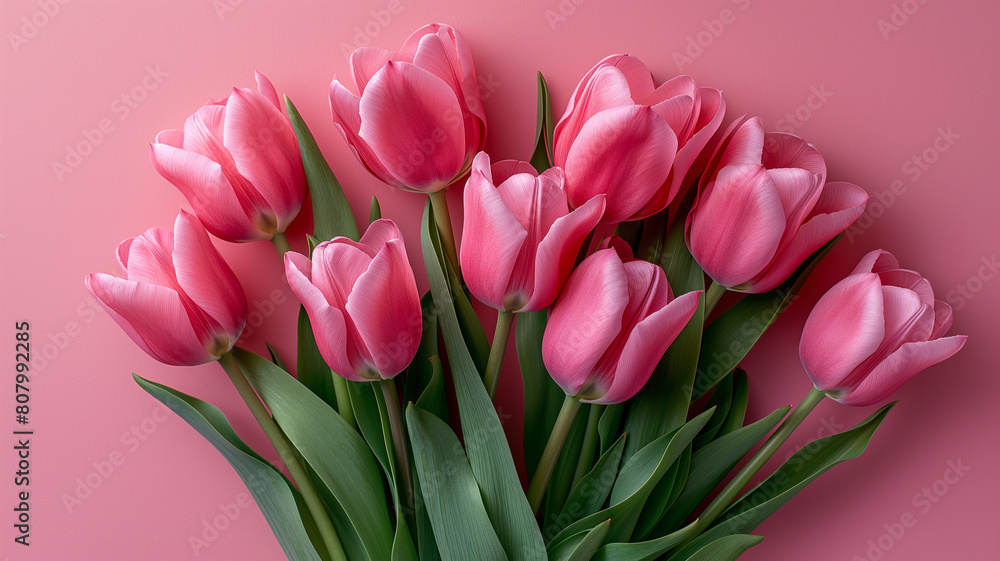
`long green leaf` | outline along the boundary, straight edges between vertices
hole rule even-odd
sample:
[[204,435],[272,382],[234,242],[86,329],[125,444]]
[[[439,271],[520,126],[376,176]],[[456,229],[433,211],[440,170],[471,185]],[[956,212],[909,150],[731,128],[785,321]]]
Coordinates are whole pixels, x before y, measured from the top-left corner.
[[237,348],[232,351],[251,384],[267,405],[276,421],[342,507],[373,561],[390,557],[393,533],[377,462],[367,443],[342,417],[295,379],[265,359],[244,349]]
[[610,529],[611,520],[606,520],[588,531],[579,533],[562,542],[556,548],[549,552],[549,561],[589,561],[603,544]]
[[515,334],[516,349],[522,377],[524,406],[524,428],[523,443],[526,472],[530,474],[534,473],[557,417],[564,397],[564,392],[552,379],[546,369],[542,360],[541,348],[542,338],[547,320],[547,309],[534,312],[521,313],[517,315]]
[[733,372],[732,379],[733,385],[730,409],[725,421],[719,431],[717,438],[735,431],[743,427],[749,398],[749,382],[747,374],[743,369],[737,367]]
[[538,71],[537,78],[538,99],[537,106],[535,150],[529,162],[537,171],[542,172],[550,167],[552,158],[552,146],[553,132],[555,123],[549,94],[546,82],[542,74]]
[[460,443],[450,427],[434,415],[410,404],[406,411],[407,424],[413,448],[416,473],[426,509],[433,527],[439,552],[443,561],[467,561],[473,559],[504,561],[508,558],[492,526],[471,468]]
[[220,410],[210,404],[163,385],[146,380],[133,373],[133,377],[140,387],[168,407],[184,420],[220,452],[237,473],[253,497],[285,554],[290,561],[321,561],[307,534],[302,517],[310,515],[298,509],[297,498],[298,492],[281,473],[243,442]]
[[560,513],[546,529],[546,536],[553,536],[569,525],[585,517],[597,512],[606,501],[616,478],[627,435],[623,434],[613,446],[604,454],[600,458],[595,466],[585,475],[581,479],[571,493]]
[[601,548],[594,557],[592,561],[651,561],[683,541],[697,527],[697,522],[693,522],[684,528],[666,536],[643,542],[621,543],[614,543],[608,544]]
[[668,510],[679,495],[686,482],[691,461],[692,451],[689,445],[675,463],[659,482],[647,500],[640,515],[633,533],[633,539],[646,539],[650,533]]
[[758,544],[763,540],[763,536],[757,536],[741,534],[735,534],[722,537],[708,544],[687,558],[687,561],[734,561],[740,557],[746,550]]
[[330,406],[337,411],[337,402],[333,378],[334,374],[321,355],[317,345],[310,321],[304,307],[300,306],[297,327],[298,331],[297,340],[297,379]]
[[438,311],[459,409],[461,425],[470,466],[481,491],[486,510],[501,542],[512,561],[545,559],[545,546],[517,474],[502,425],[483,384],[476,366],[466,345],[454,308],[450,281],[446,278],[437,232],[430,218],[429,207],[425,206],[422,233],[422,246],[429,282]]

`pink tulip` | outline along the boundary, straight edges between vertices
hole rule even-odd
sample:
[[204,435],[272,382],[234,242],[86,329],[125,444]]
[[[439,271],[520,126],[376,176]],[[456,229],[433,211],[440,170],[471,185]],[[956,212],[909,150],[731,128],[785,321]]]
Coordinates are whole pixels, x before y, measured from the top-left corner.
[[567,395],[575,396],[586,402],[608,404],[624,402],[634,396],[646,383],[657,363],[697,309],[700,291],[690,292],[675,299],[662,269],[646,261],[634,259],[623,243],[593,253],[571,274],[562,293],[553,306],[543,337],[542,353],[543,361],[551,376]]
[[294,252],[285,253],[286,278],[292,290],[304,306],[314,331],[319,349],[329,366],[338,374],[349,380],[368,381],[393,378],[413,360],[420,341],[422,329],[420,298],[399,230],[390,219],[374,221],[358,243],[341,236],[320,244],[313,250],[312,259]]
[[570,205],[576,209],[598,194],[607,194],[607,209],[602,221],[609,223],[645,218],[666,208],[682,187],[694,179],[693,164],[720,126],[726,107],[720,91],[698,86],[689,76],[677,76],[656,88],[646,66],[636,58],[626,55],[613,55],[599,62],[582,80],[575,90],[565,113],[555,128],[553,142],[553,164],[564,168]]
[[952,307],[935,299],[930,283],[917,272],[900,268],[894,256],[884,250],[876,250],[866,255],[850,275],[832,287],[817,303],[804,325],[799,353],[804,367],[817,389],[827,392],[830,397],[847,405],[864,406],[874,404],[885,399],[921,370],[949,358],[964,346],[967,336],[943,337],[953,323]]
[[534,311],[546,308],[554,301],[570,273],[584,239],[599,221],[604,208],[604,195],[599,195],[572,212],[568,208],[561,168],[552,168],[539,175],[529,163],[512,160],[499,161],[491,167],[489,156],[481,151],[475,159],[464,194],[465,208],[465,223],[461,248],[461,267],[470,292],[479,300],[501,311]]
[[718,283],[735,291],[757,293],[769,291],[781,284],[807,257],[847,228],[864,210],[869,195],[857,185],[840,182],[826,183],[826,164],[816,148],[794,135],[783,133],[764,133],[758,118],[752,118],[731,128],[705,178],[697,200],[686,220],[687,245],[700,266]]
[[156,170],[182,192],[205,227],[219,238],[234,242],[266,240],[285,230],[301,209],[307,194],[307,186],[296,136],[283,110],[274,87],[263,75],[255,73],[259,91],[235,88],[228,98],[212,101],[187,118],[183,130],[165,130],[160,132],[151,146],[151,159]]
[[329,90],[334,122],[358,159],[371,173],[385,183],[406,190],[429,193],[442,190],[462,177],[468,170],[473,158],[485,145],[486,121],[470,49],[460,33],[449,25],[433,24],[420,28],[409,37],[398,52],[371,47],[358,48],[351,56],[351,72],[358,94],[354,94],[335,76]]
[[205,229],[192,215],[182,211],[177,217],[173,233],[159,228],[150,229],[140,236],[123,241],[118,247],[117,257],[126,279],[100,273],[88,275],[85,280],[88,290],[134,342],[156,360],[170,365],[189,366],[214,361],[232,349],[244,328],[247,317],[247,306],[244,292],[235,275],[213,246]]

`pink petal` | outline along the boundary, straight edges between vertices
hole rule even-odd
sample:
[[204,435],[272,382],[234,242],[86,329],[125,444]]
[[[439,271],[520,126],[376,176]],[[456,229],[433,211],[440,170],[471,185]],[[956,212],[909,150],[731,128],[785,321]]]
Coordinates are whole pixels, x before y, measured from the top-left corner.
[[720,170],[727,165],[751,164],[760,165],[762,161],[762,154],[764,146],[764,133],[759,117],[753,117],[740,124],[726,144],[726,148],[717,166]]
[[312,261],[312,283],[321,290],[330,305],[343,309],[358,279],[369,267],[376,253],[369,246],[339,236],[331,241],[322,243],[313,250]]
[[360,240],[360,243],[369,247],[375,255],[390,241],[394,239],[401,239],[401,234],[398,228],[392,220],[388,219],[380,219],[371,223]]
[[[695,132],[687,142],[681,145],[674,160],[671,173],[670,188],[667,194],[665,205],[670,203],[680,191],[684,187],[694,182],[696,174],[701,172],[707,165],[707,160],[710,156],[705,149],[709,142],[719,129],[725,113],[725,104],[720,91],[709,88],[700,88],[700,95],[703,102]],[[704,165],[696,166],[695,162],[700,159],[706,161]]]
[[769,169],[782,168],[799,168],[820,176],[820,186],[825,181],[827,170],[824,158],[815,147],[794,134],[775,132],[765,133],[762,160],[762,164]]
[[330,87],[329,95],[334,124],[345,139],[354,155],[368,171],[384,182],[392,186],[401,187],[397,179],[388,172],[366,141],[359,136],[361,123],[360,110],[360,97],[354,95],[346,88],[335,77]]
[[413,359],[420,341],[422,324],[420,298],[401,238],[388,242],[375,258],[366,272],[359,278],[346,304],[346,308],[383,379],[390,379],[403,370]]
[[627,55],[622,55],[606,58],[605,60],[607,64],[612,64],[621,71],[625,77],[628,84],[631,96],[636,104],[652,105],[653,103],[644,100],[653,93],[654,89],[653,77],[649,69],[638,58]]
[[184,135],[183,131],[177,130],[163,130],[158,133],[155,138],[155,143],[164,144],[178,148],[183,148]]
[[177,282],[171,255],[174,249],[174,233],[160,228],[151,228],[139,236],[133,239],[129,246],[126,271],[126,276],[128,280],[167,287],[175,290],[179,288]]
[[359,107],[361,119],[360,137],[366,140],[387,170],[401,183],[414,190],[432,192],[446,187],[462,169],[466,156],[465,133],[459,120],[457,128],[455,118],[462,115],[458,101],[450,87],[431,73],[411,64],[390,62],[370,80]]
[[[476,98],[467,97],[463,87],[461,75],[455,72],[461,72],[461,68],[455,63],[451,49],[455,46],[449,44],[438,34],[428,34],[421,38],[418,48],[413,60],[413,64],[430,72],[452,88],[461,108],[461,114],[465,128],[465,136],[466,142],[480,138],[480,119],[470,111],[469,102],[478,103],[478,83],[476,87]],[[473,149],[477,151],[482,148],[477,145]]]
[[654,105],[668,99],[681,96],[685,96],[693,99],[697,97],[698,89],[697,85],[692,77],[685,75],[679,75],[665,82],[647,97],[641,101],[637,100],[637,103],[650,105]]
[[269,101],[280,111],[283,110],[277,93],[272,83],[262,74],[258,72],[255,72],[255,79],[257,83],[259,94]]
[[877,274],[858,274],[849,276],[839,282],[820,298],[810,314],[803,328],[799,349],[799,354],[804,368],[816,387],[822,390],[831,390],[839,387],[847,376],[878,348],[885,334],[883,308],[883,294]]
[[[538,173],[530,163],[517,160],[510,159],[508,160],[502,160],[492,164],[491,171],[487,176],[494,185],[499,185],[515,174],[529,174],[538,177]],[[542,173],[543,175],[547,173],[552,174],[558,172],[561,181],[562,173],[561,168],[551,168]],[[485,153],[481,153],[476,157],[478,158]]]
[[209,362],[218,358],[208,352],[195,332],[177,292],[166,287],[126,280],[103,274],[91,274],[85,280],[88,289],[105,310],[136,344],[156,360],[170,365],[187,366]]
[[553,135],[553,164],[565,168],[571,150],[584,127],[590,119],[604,110],[635,105],[630,93],[628,81],[624,73],[617,68],[606,64],[602,61],[589,72],[577,87],[562,118],[556,124]]
[[893,269],[878,273],[883,285],[895,286],[911,290],[918,294],[922,303],[933,307],[935,303],[934,293],[929,281],[914,271],[903,269]]
[[708,186],[707,195],[701,198],[698,205],[688,217],[688,244],[694,257],[701,266],[716,282],[728,287],[736,287],[751,280],[764,269],[774,256],[785,229],[785,218],[777,191],[771,178],[762,166],[748,165],[723,167],[714,183]]
[[682,145],[690,138],[697,115],[694,111],[695,101],[691,96],[683,95],[665,100],[652,106],[653,110],[664,119],[674,132],[678,140],[678,144]]
[[116,250],[116,259],[121,270],[127,277],[128,257],[131,245],[133,242],[134,238],[127,238],[120,243]]
[[607,207],[603,219],[603,223],[614,223],[638,217],[634,215],[664,187],[677,147],[677,139],[670,127],[648,107],[631,105],[607,110],[596,115],[585,124],[568,155],[565,168],[566,182],[571,207],[578,207],[598,194],[607,194]]
[[352,77],[357,88],[359,95],[363,95],[365,89],[368,83],[371,79],[388,61],[393,59],[394,53],[385,49],[373,47],[362,47],[352,51],[350,62]]
[[904,344],[884,361],[876,367],[854,391],[845,397],[836,400],[842,403],[855,406],[865,406],[874,404],[886,399],[917,373],[954,355],[964,346],[968,336],[953,336],[924,342],[912,342]]
[[899,268],[899,264],[897,259],[892,254],[887,251],[879,249],[866,254],[852,272],[851,274],[855,274],[863,272],[872,272],[879,273],[885,271]]
[[953,311],[951,306],[944,302],[939,300],[934,302],[935,319],[933,329],[929,339],[937,339],[945,335],[953,323]]

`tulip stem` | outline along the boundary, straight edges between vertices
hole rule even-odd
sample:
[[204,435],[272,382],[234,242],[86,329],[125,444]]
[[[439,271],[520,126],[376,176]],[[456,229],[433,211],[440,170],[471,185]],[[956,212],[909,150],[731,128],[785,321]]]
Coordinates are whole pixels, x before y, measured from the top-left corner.
[[491,401],[493,400],[496,392],[500,372],[512,327],[515,313],[508,311],[500,311],[497,317],[497,321],[489,356],[484,377],[484,384],[489,394]]
[[402,481],[403,489],[403,495],[406,501],[406,507],[405,512],[414,512],[414,497],[413,486],[409,455],[403,424],[400,401],[397,392],[395,379],[389,379],[378,382],[385,400],[392,436],[395,462]]
[[748,462],[704,510],[699,517],[698,527],[685,543],[691,542],[702,530],[707,530],[711,525],[724,511],[753,477],[757,473],[809,414],[825,397],[825,393],[813,387],[811,390],[760,448]]
[[560,410],[529,487],[528,499],[532,512],[537,512],[558,459],[560,455],[581,404],[578,398],[567,395]]
[[438,232],[441,238],[444,252],[457,277],[461,278],[459,263],[454,235],[445,190],[440,190],[429,194],[434,219],[438,228]]
[[276,232],[270,241],[278,252],[283,259],[284,253],[291,251],[290,245],[286,235],[282,232]]
[[352,428],[356,428],[356,421],[348,386],[348,381],[344,378],[330,370],[330,376],[332,376],[332,381],[335,393],[338,413]]
[[718,283],[713,280],[705,293],[705,311],[704,316],[706,320],[709,315],[718,303],[725,292],[726,292],[727,288]]
[[600,418],[605,408],[603,405],[595,404],[590,405],[584,439],[581,449],[580,456],[575,471],[570,489],[574,489],[582,478],[590,471],[593,465],[593,459],[596,451],[598,439],[598,431]]
[[284,433],[275,422],[246,378],[235,357],[229,352],[218,359],[220,363],[288,470],[292,480],[297,486],[314,520],[332,561],[348,561],[326,509],[304,467],[299,461],[295,449]]

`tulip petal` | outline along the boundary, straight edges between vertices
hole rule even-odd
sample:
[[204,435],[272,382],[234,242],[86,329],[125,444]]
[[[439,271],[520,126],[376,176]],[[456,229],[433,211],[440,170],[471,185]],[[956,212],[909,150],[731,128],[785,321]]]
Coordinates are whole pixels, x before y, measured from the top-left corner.
[[390,174],[365,140],[359,136],[361,123],[360,110],[360,97],[356,96],[341,84],[335,76],[329,91],[330,101],[334,124],[345,139],[354,155],[368,171],[384,182],[390,185],[400,187],[399,181]]
[[[702,104],[696,125],[696,131],[687,142],[681,145],[674,160],[671,172],[670,188],[665,197],[665,201],[659,201],[658,205],[664,206],[670,204],[682,188],[694,182],[695,176],[705,168],[710,154],[705,153],[709,142],[716,133],[721,125],[725,112],[725,103],[720,91],[710,88],[704,88],[699,89]],[[700,165],[694,165],[699,158],[705,162]]]
[[778,169],[768,169],[768,174],[773,181],[781,202],[786,218],[785,239],[790,240],[811,213],[823,191],[823,185],[819,181],[819,177],[805,170],[797,168],[780,168]]
[[570,152],[584,127],[592,117],[605,110],[615,108],[636,106],[630,94],[628,80],[623,72],[616,67],[607,65],[602,61],[588,73],[576,88],[563,116],[556,124],[553,135],[553,165],[566,168]]
[[359,134],[368,144],[388,171],[403,184],[414,190],[431,192],[445,188],[462,169],[466,156],[465,133],[460,120],[457,127],[454,119],[462,115],[459,103],[449,85],[424,69],[405,63],[388,62],[371,80],[359,106],[361,125]]
[[746,164],[761,165],[765,134],[759,117],[752,117],[741,124],[727,141],[725,150],[715,169],[721,170],[724,166]]
[[[461,74],[456,74],[462,70],[453,59],[452,52],[454,45],[449,44],[438,34],[428,34],[421,38],[418,48],[413,60],[414,65],[429,71],[451,87],[461,109],[465,131],[465,140],[468,142],[481,137],[480,119],[471,111],[470,102],[474,105],[479,103],[478,96],[478,83],[475,97],[468,97],[463,89]],[[482,147],[477,145],[471,148],[477,153]]]
[[964,346],[968,336],[954,336],[928,341],[906,343],[875,368],[855,390],[846,396],[835,400],[848,405],[863,406],[875,404],[887,398],[917,373],[954,355]]
[[936,300],[934,304],[935,320],[930,339],[937,339],[943,336],[949,330],[953,323],[953,311],[950,305],[942,301]]
[[656,102],[652,103],[646,100],[654,91],[654,84],[652,75],[649,69],[638,58],[627,55],[605,58],[606,64],[611,64],[620,70],[626,79],[631,96],[635,104],[652,105]]
[[380,219],[371,223],[361,238],[359,243],[370,248],[372,255],[377,255],[388,242],[394,239],[401,239],[401,234],[398,228],[392,220],[386,219]]
[[655,367],[666,351],[697,310],[701,291],[693,291],[676,298],[638,323],[632,331],[622,351],[612,383],[603,397],[592,402],[604,404],[622,403],[635,396],[647,382]]
[[719,284],[729,287],[736,287],[751,280],[765,268],[774,256],[785,229],[785,218],[779,196],[772,180],[763,167],[755,164],[723,167],[714,183],[710,184],[688,218],[688,241],[692,254],[703,269]]
[[769,132],[764,135],[763,153],[761,163],[769,169],[784,168],[799,168],[820,176],[819,184],[822,185],[826,178],[827,170],[824,158],[816,148],[799,137],[793,134],[777,132]]
[[[517,160],[510,159],[508,160],[502,160],[490,165],[491,173],[487,176],[494,185],[499,185],[515,174],[529,174],[538,177],[538,173],[530,163]],[[561,184],[562,173],[561,168],[551,168],[542,173],[554,173],[558,170]],[[489,164],[487,159],[487,166]]]
[[935,301],[933,290],[929,281],[923,277],[917,272],[905,269],[893,269],[878,273],[883,285],[895,286],[911,290],[918,294],[922,303],[929,306],[934,307]]
[[676,135],[679,145],[683,145],[691,135],[697,115],[694,111],[695,99],[690,96],[684,95],[668,99],[651,106],[654,111],[669,125]]
[[821,390],[831,390],[839,387],[846,377],[879,347],[885,334],[882,288],[877,275],[869,274],[850,275],[836,284],[816,303],[803,328],[799,349],[799,354],[804,368],[816,387]]
[[127,260],[126,276],[128,280],[167,287],[175,290],[179,289],[171,255],[174,250],[174,233],[160,228],[151,228],[131,241]]
[[890,252],[879,249],[870,252],[862,258],[851,274],[856,274],[864,272],[872,272],[879,273],[885,271],[899,268],[899,262]]
[[281,106],[278,95],[272,83],[262,74],[255,71],[255,77],[258,87],[258,93],[273,104],[275,108],[281,110]]
[[331,241],[322,243],[313,250],[311,281],[324,295],[330,305],[343,309],[358,279],[369,267],[376,253],[368,246],[345,238],[338,237]]
[[346,304],[346,310],[353,321],[382,378],[389,379],[401,372],[413,359],[420,341],[422,320],[419,295],[401,238],[388,241],[380,253],[373,259],[369,268],[358,280]]
[[135,343],[156,360],[170,365],[187,366],[205,363],[219,358],[208,352],[193,328],[179,294],[170,288],[123,279],[103,274],[87,275],[85,282],[89,290],[105,310]]
[[679,75],[667,81],[662,84],[641,101],[637,100],[636,104],[655,105],[665,100],[682,96],[688,97],[693,100],[697,97],[698,89],[696,82],[692,77],[685,75]]
[[926,341],[932,331],[934,320],[933,308],[921,303],[920,298],[915,292],[904,288],[883,285],[884,335],[877,349],[853,370],[838,386],[848,389],[857,387],[886,357],[907,342]]
[[361,47],[352,52],[350,60],[351,74],[358,91],[359,95],[363,95],[365,89],[368,83],[371,79],[388,61],[393,59],[394,52],[385,49],[374,47]]

